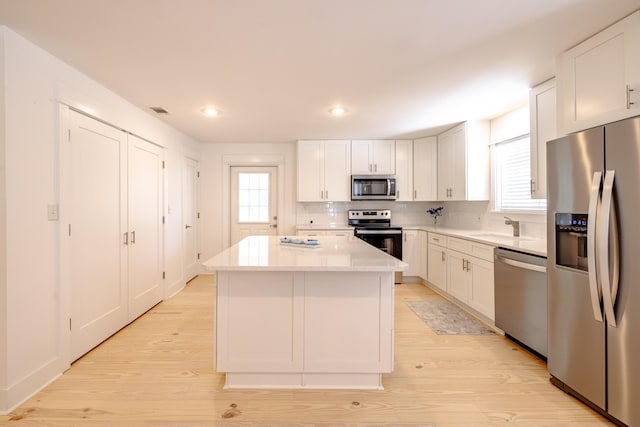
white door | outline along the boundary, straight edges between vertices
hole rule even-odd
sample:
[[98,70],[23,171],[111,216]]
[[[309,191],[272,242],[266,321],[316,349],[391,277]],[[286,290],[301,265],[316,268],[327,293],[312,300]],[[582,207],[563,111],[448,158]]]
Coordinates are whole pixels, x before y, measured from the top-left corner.
[[129,138],[128,177],[128,212],[129,234],[129,321],[133,320],[162,300],[164,293],[162,273],[163,265],[162,249],[163,245],[162,207],[163,199],[163,177],[162,164],[163,152],[162,148],[134,136],[130,134]]
[[69,218],[69,275],[71,295],[71,359],[75,360],[107,338],[126,324],[128,316],[127,301],[127,262],[124,235],[127,231],[126,186],[127,138],[126,133],[72,111],[70,115],[71,122],[69,138]]
[[231,167],[231,228],[230,233],[232,245],[250,235],[277,235],[277,167],[247,167]]
[[191,158],[185,157],[184,161],[183,178],[183,218],[184,246],[183,257],[186,281],[188,281],[197,275],[198,271],[199,249],[198,235],[199,213],[198,205],[199,197],[198,176],[199,178],[199,163]]

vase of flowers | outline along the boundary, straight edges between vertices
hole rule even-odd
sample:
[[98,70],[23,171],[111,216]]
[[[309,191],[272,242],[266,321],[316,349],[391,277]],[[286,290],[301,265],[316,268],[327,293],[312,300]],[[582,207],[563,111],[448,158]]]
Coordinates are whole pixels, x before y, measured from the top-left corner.
[[434,220],[434,224],[437,224],[437,218],[441,216],[442,216],[442,212],[444,208],[445,207],[441,206],[439,207],[431,208],[426,211],[426,213],[430,215]]

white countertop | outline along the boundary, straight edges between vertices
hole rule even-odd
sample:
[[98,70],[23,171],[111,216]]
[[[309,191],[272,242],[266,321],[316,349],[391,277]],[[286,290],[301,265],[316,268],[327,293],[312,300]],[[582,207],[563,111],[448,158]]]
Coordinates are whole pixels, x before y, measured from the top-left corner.
[[391,256],[361,240],[353,236],[342,237],[326,236],[317,237],[320,247],[316,248],[284,246],[280,244],[280,237],[274,236],[250,236],[208,260],[203,263],[204,269],[212,271],[350,271],[354,272],[379,271],[405,271],[409,265]]
[[493,246],[506,248],[547,257],[547,248],[546,239],[541,239],[523,236],[524,237],[514,237],[508,234],[501,234],[501,233],[483,230],[465,230],[439,226],[420,225],[416,226],[403,226],[404,229],[414,229],[437,233],[449,236],[462,238],[488,244]]

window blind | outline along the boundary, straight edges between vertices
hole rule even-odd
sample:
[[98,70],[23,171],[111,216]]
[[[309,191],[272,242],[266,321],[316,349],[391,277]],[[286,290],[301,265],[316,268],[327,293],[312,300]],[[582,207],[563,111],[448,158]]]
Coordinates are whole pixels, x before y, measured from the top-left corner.
[[495,202],[495,210],[508,211],[544,211],[547,205],[546,200],[531,199],[530,152],[529,134],[495,144],[494,149]]

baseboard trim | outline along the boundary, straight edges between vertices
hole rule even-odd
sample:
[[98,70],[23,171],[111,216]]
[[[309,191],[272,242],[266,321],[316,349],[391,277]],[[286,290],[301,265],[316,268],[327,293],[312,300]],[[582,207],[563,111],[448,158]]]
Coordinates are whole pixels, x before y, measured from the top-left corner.
[[60,359],[55,359],[50,361],[4,390],[0,390],[0,415],[7,415],[54,381],[63,374],[60,368]]

